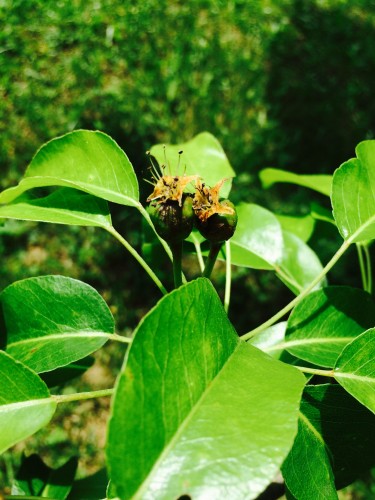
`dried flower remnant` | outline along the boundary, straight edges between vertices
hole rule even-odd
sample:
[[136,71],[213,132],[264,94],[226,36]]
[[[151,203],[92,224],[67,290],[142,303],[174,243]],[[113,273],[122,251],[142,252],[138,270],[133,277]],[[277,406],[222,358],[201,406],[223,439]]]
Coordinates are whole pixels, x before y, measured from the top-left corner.
[[[180,207],[182,206],[182,201],[184,190],[190,182],[196,181],[199,177],[198,175],[186,176],[185,174],[181,176],[179,175],[164,175],[165,165],[162,165],[159,172],[155,165],[149,152],[147,152],[150,158],[152,167],[151,168],[152,175],[155,182],[153,191],[147,199],[147,202],[165,203],[168,201],[177,201]],[[182,151],[179,151],[179,161],[177,171],[178,173]]]
[[221,187],[227,179],[222,179],[212,188],[207,187],[199,178],[196,181],[196,192],[194,197],[193,206],[195,212],[198,218],[201,222],[206,222],[208,218],[215,214],[224,215],[234,215],[235,211],[232,207],[219,201],[219,195]]

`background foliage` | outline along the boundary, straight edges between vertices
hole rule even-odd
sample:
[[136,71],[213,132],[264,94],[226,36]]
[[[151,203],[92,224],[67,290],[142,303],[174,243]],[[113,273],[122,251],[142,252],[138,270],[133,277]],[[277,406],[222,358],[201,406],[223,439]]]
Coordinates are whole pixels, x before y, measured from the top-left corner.
[[[298,203],[301,213],[310,211],[309,200],[304,189],[291,196],[289,187],[281,186],[266,192],[260,191],[256,175],[259,169],[268,166],[287,168],[300,173],[330,173],[353,154],[358,141],[375,137],[375,104],[371,94],[375,77],[373,42],[375,31],[375,5],[373,0],[196,0],[192,2],[160,0],[138,0],[130,2],[119,0],[28,0],[0,0],[0,189],[16,184],[41,143],[76,128],[99,129],[111,135],[127,153],[140,177],[149,177],[144,152],[154,143],[182,142],[207,129],[219,139],[239,176],[233,191],[234,200],[253,201],[288,214]],[[0,257],[3,263],[0,274],[0,290],[17,279],[39,274],[58,273],[80,278],[100,290],[116,315],[120,330],[131,329],[155,301],[154,292],[119,246],[114,245],[109,235],[91,228],[58,227],[28,223],[0,226]],[[273,297],[274,311],[286,300],[284,287],[266,273],[238,270],[231,309],[239,331],[259,323],[261,318],[270,313],[269,296]],[[142,245],[138,216],[113,206],[112,211],[117,227],[125,226],[128,238],[136,247]],[[315,238],[310,243],[324,261],[339,238],[333,228],[318,225]],[[353,284],[350,256],[344,258],[339,271],[347,284]],[[244,288],[255,311],[252,319],[243,317],[242,292]],[[116,366],[116,353],[105,361]],[[143,185],[143,199],[150,189]]]

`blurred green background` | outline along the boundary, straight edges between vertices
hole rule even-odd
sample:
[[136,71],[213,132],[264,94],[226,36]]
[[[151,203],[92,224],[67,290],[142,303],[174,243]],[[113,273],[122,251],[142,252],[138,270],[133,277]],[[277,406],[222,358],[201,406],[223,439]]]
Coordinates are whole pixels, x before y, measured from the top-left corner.
[[[375,137],[375,102],[373,95],[375,76],[375,0],[180,0],[0,0],[0,189],[6,188],[18,182],[34,153],[47,140],[78,128],[99,129],[111,135],[127,153],[140,179],[142,196],[148,195],[149,188],[141,179],[149,176],[145,151],[155,143],[182,142],[205,130],[214,134],[222,144],[238,176],[233,192],[234,201],[254,202],[282,213],[309,213],[311,201],[328,202],[302,189],[279,186],[265,192],[261,190],[257,176],[260,169],[269,166],[288,169],[300,173],[331,173],[344,161],[353,156],[357,142]],[[119,333],[131,330],[159,297],[157,291],[124,251],[110,236],[92,228],[58,227],[44,224],[8,223],[0,229],[0,290],[15,280],[39,274],[60,273],[87,281],[100,291],[111,306],[117,320]],[[289,293],[270,273],[236,269],[234,273],[232,320],[240,333],[249,330],[285,304]],[[139,216],[129,209],[112,205],[114,224],[138,249],[142,242]],[[310,243],[324,263],[341,242],[334,228],[319,225]],[[331,275],[333,281],[360,286],[350,254]],[[243,298],[245,292],[254,314],[244,315]],[[220,293],[223,287],[223,274],[218,272],[215,279]],[[122,355],[113,354],[108,362],[117,367]],[[171,271],[166,268],[159,273],[167,281]],[[198,273],[193,264],[189,275]]]

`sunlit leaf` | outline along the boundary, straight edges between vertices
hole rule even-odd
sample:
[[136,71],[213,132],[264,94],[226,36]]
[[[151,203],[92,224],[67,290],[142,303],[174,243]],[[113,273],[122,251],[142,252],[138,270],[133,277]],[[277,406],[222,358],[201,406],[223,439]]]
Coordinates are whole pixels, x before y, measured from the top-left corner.
[[375,413],[375,328],[371,328],[362,334],[345,347],[337,361],[335,367],[335,378],[344,388],[364,405]]
[[37,372],[49,371],[68,364],[84,357],[101,347],[110,337],[114,330],[114,322],[113,317],[107,305],[100,295],[90,286],[77,280],[61,276],[43,276],[19,281],[7,287],[0,295],[0,303],[2,307],[4,319],[4,330],[0,332],[5,338],[7,343],[7,352]]
[[111,478],[119,498],[169,499],[187,495],[193,498],[228,498],[241,500],[255,498],[271,482],[292,444],[297,428],[298,409],[304,378],[296,369],[271,358],[254,347],[239,340],[211,284],[201,278],[182,287],[162,299],[139,326],[117,385],[109,428],[108,460]]
[[272,168],[267,168],[260,171],[259,175],[263,188],[268,188],[277,183],[290,183],[309,188],[325,195],[330,196],[332,184],[332,175],[303,175],[284,170]]
[[50,395],[47,387],[36,373],[4,352],[0,350],[0,430],[0,453],[4,452],[8,448],[31,435],[48,423],[54,414],[56,407],[56,403],[50,399]]
[[137,180],[132,166],[126,155],[115,142],[107,135],[99,131],[77,130],[50,141],[40,148],[29,165],[23,178],[17,186],[3,191],[0,195],[0,204],[10,203],[25,191],[36,187],[49,186],[64,186],[79,189],[105,200],[125,205],[137,205],[139,197]]
[[[281,280],[297,295],[316,278],[321,272],[323,267],[318,257],[310,247],[294,234],[283,230],[283,250],[281,262],[274,268]],[[315,288],[321,287],[326,282],[323,278],[321,282],[317,284]]]
[[339,230],[343,238],[351,243],[375,239],[375,140],[371,141],[364,141],[359,144],[356,149],[357,158],[345,162],[340,168],[335,171],[333,179],[332,198],[333,213]]
[[275,214],[277,218],[280,223],[283,230],[287,231],[296,235],[300,239],[304,242],[307,242],[310,238],[314,230],[315,222],[314,218],[310,215],[300,216],[289,216],[285,215]]
[[375,324],[375,305],[370,295],[359,289],[341,286],[333,286],[321,289],[310,294],[299,303],[292,312],[288,320],[285,348],[292,354],[302,359],[321,366],[332,368],[340,354],[346,345],[353,341],[356,337]]
[[273,270],[275,266],[281,262],[283,250],[283,238],[281,226],[275,215],[271,212],[255,204],[248,204],[242,203],[237,208],[238,218],[238,222],[236,230],[230,241],[231,245],[231,250],[232,264],[259,269]]
[[41,198],[34,198],[25,193],[8,205],[0,205],[0,217],[15,219],[47,222],[73,225],[111,227],[111,218],[107,202],[101,199],[80,191],[69,188],[60,188],[50,194]]
[[[231,188],[231,179],[236,175],[222,147],[217,139],[211,134],[207,132],[202,132],[186,143],[182,143],[175,145],[166,144],[164,152],[164,145],[161,144],[155,145],[151,148],[151,153],[157,160],[160,165],[165,164],[165,156],[168,164],[165,169],[166,175],[186,174],[187,175],[199,175],[207,185],[212,187],[219,181],[224,178],[229,179],[224,184],[220,192],[222,197],[227,197]],[[180,156],[180,166],[178,173],[177,168]],[[183,155],[179,155],[179,151],[183,151]]]

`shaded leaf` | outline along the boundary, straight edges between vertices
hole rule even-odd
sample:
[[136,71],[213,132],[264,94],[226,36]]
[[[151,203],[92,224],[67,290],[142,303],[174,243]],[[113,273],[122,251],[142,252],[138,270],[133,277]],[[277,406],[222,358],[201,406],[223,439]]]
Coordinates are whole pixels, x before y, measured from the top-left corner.
[[68,497],[68,500],[96,500],[106,498],[106,491],[108,482],[108,478],[107,474],[106,469],[100,469],[99,471],[91,475],[81,479],[76,480],[73,484],[72,489]]
[[8,205],[0,205],[0,217],[15,219],[47,222],[73,225],[90,226],[111,227],[111,218],[107,202],[101,199],[80,191],[69,188],[60,188],[52,193],[44,197],[36,199],[25,193]]
[[314,219],[324,221],[332,224],[336,227],[336,224],[332,214],[332,211],[327,209],[324,207],[316,203],[312,203],[311,206],[311,215]]
[[134,206],[138,204],[139,195],[137,179],[132,166],[126,155],[115,142],[107,135],[99,131],[78,130],[66,134],[50,141],[40,148],[29,165],[23,178],[17,186],[3,191],[0,195],[0,203],[10,203],[25,191],[36,187],[49,186],[64,186],[78,189],[109,201],[121,204]]
[[263,188],[267,189],[276,183],[290,183],[305,187],[326,195],[330,197],[332,184],[332,175],[302,175],[284,170],[272,168],[267,168],[260,171],[259,175]]
[[305,388],[301,404],[301,414],[298,433],[292,449],[282,469],[287,485],[297,498],[305,499],[316,498],[337,498],[332,479],[332,470],[335,483],[335,488],[340,489],[350,484],[361,476],[375,464],[375,456],[373,452],[375,444],[375,422],[372,414],[354,399],[338,385],[327,384],[316,386],[309,386]]
[[332,198],[333,214],[340,233],[344,239],[351,243],[375,239],[375,140],[361,142],[356,148],[356,152],[357,158],[349,160],[342,165],[335,171],[333,179]]
[[56,407],[56,403],[50,399],[50,395],[47,387],[44,382],[40,379],[36,373],[4,352],[0,350],[0,426],[1,430],[0,435],[0,453],[39,430],[49,422],[55,411]]
[[292,354],[300,358],[317,365],[332,368],[335,364],[338,357],[346,345],[353,341],[356,337],[375,324],[375,305],[370,295],[362,290],[343,286],[331,286],[311,293],[300,302],[292,312],[288,320],[288,325],[284,347]]
[[218,297],[208,280],[200,279],[180,288],[162,299],[139,326],[118,381],[109,428],[108,447],[108,459],[111,480],[120,498],[167,499],[188,495],[192,498],[222,498],[226,496],[232,499],[255,498],[270,483],[290,448],[296,432],[299,401],[305,378],[294,368],[273,359],[250,345],[240,341],[228,320]]
[[335,367],[335,378],[347,391],[370,410],[375,413],[375,327],[361,334],[345,347],[337,361]]
[[[220,192],[223,198],[227,197],[231,188],[231,178],[236,175],[222,147],[217,139],[211,134],[207,132],[202,132],[186,143],[182,143],[175,145],[166,145],[164,154],[164,145],[159,144],[152,147],[151,152],[161,166],[165,163],[165,154],[166,156],[168,165],[165,170],[166,175],[176,175],[179,158],[179,151],[184,151],[181,156],[180,175],[184,173],[187,175],[199,175],[208,186],[212,187],[224,178],[229,178],[224,184]],[[193,188],[190,192],[194,192]]]
[[114,322],[113,317],[107,305],[97,291],[90,286],[77,280],[61,276],[43,276],[19,281],[7,287],[0,295],[0,303],[3,311],[5,331],[0,332],[7,340],[7,352],[33,369],[38,372],[49,371],[69,364],[88,355],[98,349],[110,338],[110,334],[114,333]]
[[56,500],[63,500],[67,498],[72,486],[78,462],[76,457],[73,457],[60,467],[56,469],[52,469],[45,464],[39,456],[34,454],[24,458],[11,490],[13,495],[22,495],[38,497],[49,498]]
[[61,386],[65,384],[72,379],[82,375],[84,373],[94,364],[95,358],[92,356],[88,356],[84,358],[70,364],[66,366],[48,372],[44,372],[40,374],[41,379],[46,383],[48,387],[52,387]]

